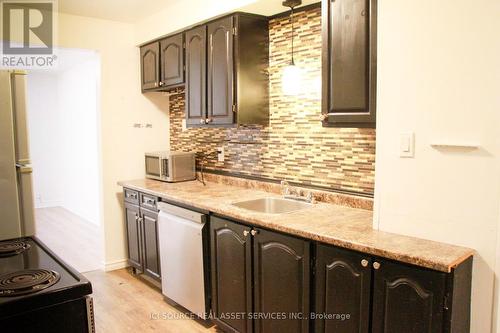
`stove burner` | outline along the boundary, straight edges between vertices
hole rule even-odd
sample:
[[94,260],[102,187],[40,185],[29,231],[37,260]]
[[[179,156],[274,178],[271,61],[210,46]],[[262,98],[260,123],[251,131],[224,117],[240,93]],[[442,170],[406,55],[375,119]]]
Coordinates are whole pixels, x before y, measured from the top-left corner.
[[22,241],[8,241],[4,242],[0,242],[0,257],[7,257],[20,254],[21,253],[30,248],[30,244],[26,242]]
[[59,281],[60,275],[56,272],[43,269],[28,269],[26,270],[18,271],[6,274],[0,276],[0,297],[9,297],[29,294],[37,292],[53,285]]

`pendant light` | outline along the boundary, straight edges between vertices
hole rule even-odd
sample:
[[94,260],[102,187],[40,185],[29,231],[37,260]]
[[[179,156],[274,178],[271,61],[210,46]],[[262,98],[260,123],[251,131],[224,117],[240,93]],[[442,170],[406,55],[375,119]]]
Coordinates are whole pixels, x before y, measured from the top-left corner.
[[296,95],[300,92],[301,74],[299,67],[295,65],[294,58],[294,27],[293,16],[295,7],[301,5],[302,1],[300,0],[289,0],[282,2],[282,5],[290,8],[291,10],[290,18],[292,34],[291,35],[291,60],[289,64],[283,69],[282,78],[282,91],[284,95]]

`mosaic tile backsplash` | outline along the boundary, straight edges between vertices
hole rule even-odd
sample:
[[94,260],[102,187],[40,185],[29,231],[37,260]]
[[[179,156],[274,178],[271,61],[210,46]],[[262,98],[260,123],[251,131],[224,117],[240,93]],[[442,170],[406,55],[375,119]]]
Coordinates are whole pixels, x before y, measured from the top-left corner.
[[[296,30],[294,63],[302,70],[301,93],[295,96],[284,96],[281,91],[281,70],[290,62],[290,48],[291,26],[288,16],[270,20],[270,62],[269,67],[270,111],[270,122],[268,127],[256,126],[243,126],[232,128],[194,128],[182,129],[185,109],[185,95],[182,87],[170,93],[170,144],[172,150],[195,151],[212,155],[206,159],[204,167],[208,170],[215,170],[227,172],[233,175],[242,175],[274,180],[284,179],[306,185],[320,186],[326,189],[346,191],[373,196],[374,186],[375,144],[375,129],[323,128],[320,121],[321,105],[321,8],[315,8],[310,10],[298,12],[294,16]],[[214,154],[217,148],[222,146],[225,150],[225,162],[218,162]]]

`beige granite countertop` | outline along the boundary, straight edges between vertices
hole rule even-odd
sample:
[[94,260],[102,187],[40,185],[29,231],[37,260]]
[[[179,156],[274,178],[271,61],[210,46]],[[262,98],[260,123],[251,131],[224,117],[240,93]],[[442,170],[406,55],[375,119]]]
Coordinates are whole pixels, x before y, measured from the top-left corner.
[[313,208],[299,211],[281,214],[269,214],[255,212],[233,206],[234,202],[278,195],[258,190],[229,185],[207,182],[205,187],[200,181],[194,181],[175,183],[168,183],[146,179],[136,180],[118,182],[119,185],[154,195],[169,201],[190,206],[247,222],[251,224],[321,242],[374,255],[440,271],[449,272],[457,265],[474,254],[472,249],[406,236],[374,230],[372,226],[372,211],[347,207],[325,203],[316,203]]

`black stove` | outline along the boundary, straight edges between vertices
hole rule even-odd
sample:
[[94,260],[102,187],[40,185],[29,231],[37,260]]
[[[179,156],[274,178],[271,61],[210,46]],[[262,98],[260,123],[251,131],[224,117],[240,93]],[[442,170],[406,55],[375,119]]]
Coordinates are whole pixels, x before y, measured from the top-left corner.
[[17,332],[38,332],[42,331],[59,332],[93,332],[94,328],[92,304],[92,300],[89,296],[92,292],[92,287],[88,280],[65,263],[35,237],[27,237],[13,240],[0,241],[0,326],[2,331],[7,328]]

